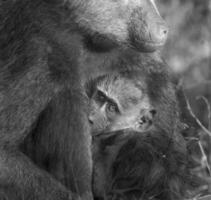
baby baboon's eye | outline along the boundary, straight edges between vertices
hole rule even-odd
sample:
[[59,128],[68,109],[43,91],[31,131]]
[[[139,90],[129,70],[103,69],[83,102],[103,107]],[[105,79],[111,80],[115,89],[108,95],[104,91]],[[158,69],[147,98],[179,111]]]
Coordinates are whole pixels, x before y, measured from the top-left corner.
[[118,113],[119,111],[118,106],[116,105],[117,104],[111,101],[108,101],[107,103],[106,110],[111,113]]

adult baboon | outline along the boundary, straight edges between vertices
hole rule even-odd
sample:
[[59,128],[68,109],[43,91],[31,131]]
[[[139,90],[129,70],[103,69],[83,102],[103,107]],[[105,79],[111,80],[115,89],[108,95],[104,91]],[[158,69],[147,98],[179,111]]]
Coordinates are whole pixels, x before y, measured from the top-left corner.
[[[158,47],[164,44],[167,34],[167,28],[157,12],[152,0],[131,0],[127,1],[99,0],[20,0],[12,1],[1,2],[0,11],[0,62],[1,67],[0,76],[0,159],[1,163],[0,172],[0,198],[13,199],[41,200],[54,199],[73,199],[73,192],[87,199],[91,196],[91,180],[92,164],[91,160],[89,127],[86,113],[87,107],[82,84],[88,76],[84,69],[86,66],[89,73],[103,65],[105,60],[111,61],[119,56],[119,49],[133,48],[139,51],[153,51]],[[18,148],[25,141],[24,150],[26,157]],[[58,180],[70,189],[71,193],[59,183],[54,180]],[[32,158],[35,163],[34,165],[28,157]],[[46,171],[50,172],[50,176]]]

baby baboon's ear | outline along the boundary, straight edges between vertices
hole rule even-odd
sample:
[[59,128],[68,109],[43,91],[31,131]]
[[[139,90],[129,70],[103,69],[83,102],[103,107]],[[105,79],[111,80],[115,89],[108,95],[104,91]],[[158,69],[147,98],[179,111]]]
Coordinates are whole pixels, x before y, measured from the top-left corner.
[[157,113],[155,109],[144,109],[140,111],[140,115],[138,121],[138,127],[139,131],[146,131],[153,125],[153,121],[156,114]]

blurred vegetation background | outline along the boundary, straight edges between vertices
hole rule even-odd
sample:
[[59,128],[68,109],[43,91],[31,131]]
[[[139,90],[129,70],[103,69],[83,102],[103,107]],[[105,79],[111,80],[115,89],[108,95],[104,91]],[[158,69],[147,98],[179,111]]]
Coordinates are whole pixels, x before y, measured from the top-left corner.
[[[207,105],[203,106],[204,102],[200,102],[200,100],[194,103],[193,100],[198,96],[205,96],[211,103],[211,0],[157,0],[159,9],[162,15],[168,23],[170,29],[168,41],[163,50],[163,55],[165,59],[175,72],[181,76],[183,87],[188,91],[188,96],[194,95],[190,98],[190,102],[193,106],[194,111],[206,127],[208,127],[209,123],[207,119],[208,114]],[[194,105],[198,103],[198,106]]]
[[[196,142],[196,145],[192,148],[195,155],[194,159],[200,164],[196,168],[195,174],[196,172],[207,181],[207,185],[205,185],[195,194],[198,195],[211,194],[211,180],[210,176],[211,154],[211,74],[211,0],[157,0],[157,4],[161,14],[167,22],[170,29],[168,41],[163,50],[163,56],[174,72],[178,74],[181,78],[181,83],[185,91],[186,96],[190,105],[191,112],[196,120],[197,130],[189,135],[200,139]],[[207,198],[211,200],[211,196]]]

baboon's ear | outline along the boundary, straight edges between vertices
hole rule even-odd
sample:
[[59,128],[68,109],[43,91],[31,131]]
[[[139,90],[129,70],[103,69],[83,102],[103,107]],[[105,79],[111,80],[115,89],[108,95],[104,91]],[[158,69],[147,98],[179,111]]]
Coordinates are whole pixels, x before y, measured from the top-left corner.
[[139,119],[138,122],[139,127],[137,128],[141,131],[147,131],[149,127],[150,128],[152,124],[153,126],[153,121],[156,114],[157,113],[155,109],[144,109],[146,110],[142,110],[140,113]]

